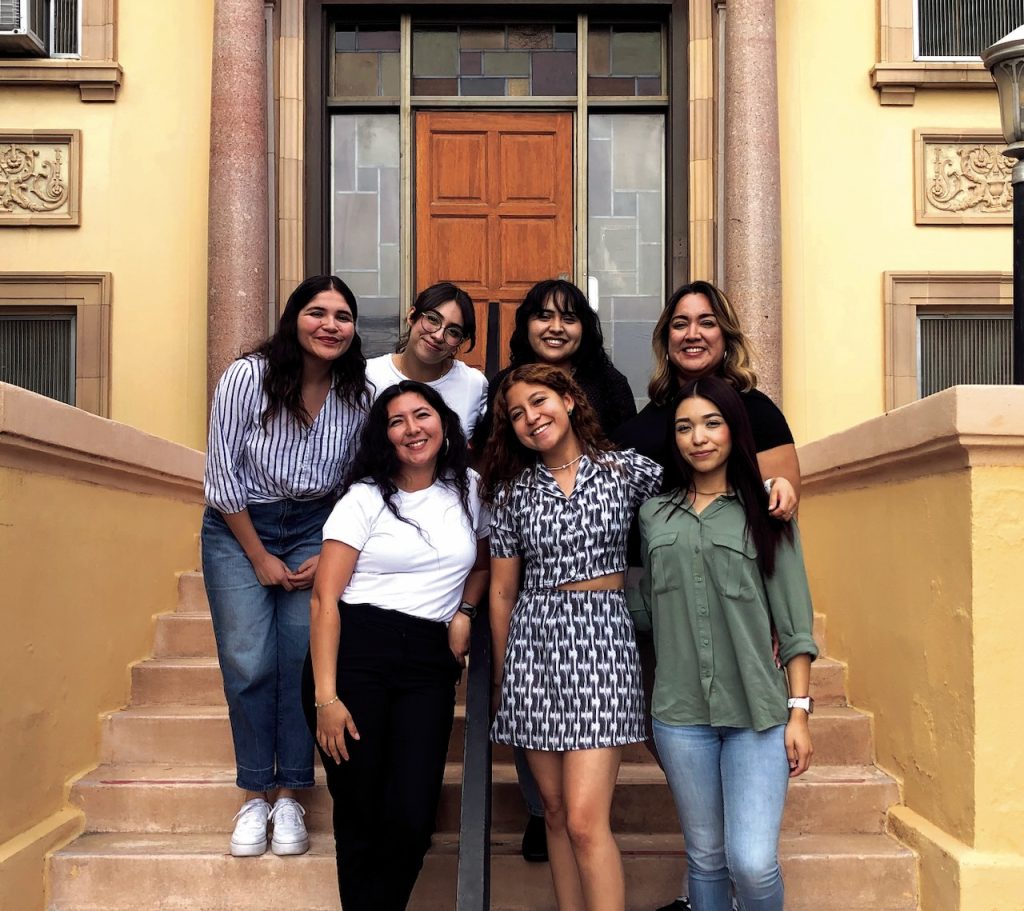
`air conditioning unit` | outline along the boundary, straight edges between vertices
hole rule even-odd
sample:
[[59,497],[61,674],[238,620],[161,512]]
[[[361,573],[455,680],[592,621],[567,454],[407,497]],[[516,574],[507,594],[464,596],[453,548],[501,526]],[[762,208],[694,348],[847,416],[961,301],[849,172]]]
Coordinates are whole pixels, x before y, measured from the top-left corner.
[[50,0],[0,0],[0,54],[8,55],[39,56],[47,56],[49,52],[50,22]]

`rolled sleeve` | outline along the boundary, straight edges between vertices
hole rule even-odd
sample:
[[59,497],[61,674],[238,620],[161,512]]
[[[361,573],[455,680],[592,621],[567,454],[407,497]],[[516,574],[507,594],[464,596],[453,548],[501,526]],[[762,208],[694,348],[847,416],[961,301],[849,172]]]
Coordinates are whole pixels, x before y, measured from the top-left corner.
[[779,637],[780,659],[784,666],[797,655],[808,654],[813,661],[818,655],[818,649],[813,637],[813,608],[803,558],[798,529],[793,525],[794,537],[792,543],[782,538],[776,551],[775,570],[771,577],[765,579],[765,588],[773,621]]
[[248,359],[240,359],[230,365],[217,384],[212,405],[204,481],[204,493],[207,504],[222,513],[238,513],[247,507],[249,498],[244,478],[244,467],[246,435],[261,398],[260,384],[255,374],[256,366]]

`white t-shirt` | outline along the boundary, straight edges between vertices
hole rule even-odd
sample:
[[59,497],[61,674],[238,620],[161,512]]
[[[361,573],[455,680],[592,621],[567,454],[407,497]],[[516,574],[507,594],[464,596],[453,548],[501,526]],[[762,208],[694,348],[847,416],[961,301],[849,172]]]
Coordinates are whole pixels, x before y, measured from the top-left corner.
[[[454,360],[448,372],[438,379],[425,384],[437,391],[446,403],[459,417],[467,440],[471,437],[477,423],[486,410],[487,379],[482,372],[458,360]],[[410,379],[395,367],[392,355],[387,354],[368,360],[366,368],[366,378],[372,383],[371,394],[374,401],[387,388],[401,381]]]
[[338,540],[360,551],[353,574],[341,598],[350,603],[365,603],[435,621],[449,621],[461,605],[464,583],[476,559],[477,539],[489,536],[490,513],[480,500],[478,490],[479,476],[470,470],[469,504],[473,519],[471,525],[462,508],[457,491],[437,482],[425,490],[410,493],[399,490],[393,499],[401,515],[420,527],[398,520],[387,507],[377,486],[363,481],[352,486],[334,508],[323,529],[324,540]]

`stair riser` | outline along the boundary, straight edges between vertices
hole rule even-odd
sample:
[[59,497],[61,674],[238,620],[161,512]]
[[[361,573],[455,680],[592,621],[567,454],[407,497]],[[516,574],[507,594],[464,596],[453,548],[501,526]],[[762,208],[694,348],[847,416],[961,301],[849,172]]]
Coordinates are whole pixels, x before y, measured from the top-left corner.
[[222,676],[218,665],[178,667],[161,666],[144,661],[132,668],[132,705],[156,705],[225,706]]
[[202,573],[197,572],[193,573],[181,573],[178,578],[178,611],[187,612],[196,612],[209,614],[209,604],[206,593]]
[[[239,791],[228,782],[101,783],[87,780],[75,786],[71,800],[85,811],[91,832],[180,832],[199,833],[228,832],[240,802]],[[807,783],[798,780],[790,787],[783,830],[798,833],[882,833],[885,809],[899,798],[894,783]],[[620,782],[616,789],[612,815],[613,830],[625,833],[675,833],[680,830],[671,796],[665,784]],[[495,831],[518,831],[525,822],[525,808],[516,782],[499,782],[493,786],[492,826]],[[307,827],[315,833],[331,831],[331,804],[325,788],[321,786],[303,796]],[[445,782],[438,814],[438,832],[458,831],[461,782]]]
[[[295,907],[299,895],[303,911],[339,911],[333,858],[327,855],[281,858],[269,854],[259,858],[234,859],[228,856],[71,857],[58,854],[53,860],[51,911],[136,911],[141,908],[159,908],[163,911],[274,911]],[[865,911],[914,908],[914,861],[906,857],[864,857],[848,856],[783,858],[787,911],[819,911],[823,908]],[[530,865],[515,856],[501,855],[493,857],[491,894],[494,911],[555,911],[548,865]],[[647,911],[677,894],[685,864],[681,856],[624,855],[628,908]],[[411,911],[451,911],[455,903],[456,857],[449,854],[428,856],[410,907]],[[216,883],[216,888],[196,894],[199,883]]]
[[155,657],[216,657],[216,643],[210,618],[201,615],[175,612],[160,615],[157,620],[153,653]]
[[[103,758],[112,762],[148,762],[157,761],[201,765],[232,765],[234,760],[227,715],[204,718],[148,716],[129,712],[115,714],[106,718],[103,737]],[[816,715],[811,724],[815,752],[813,761],[818,765],[865,765],[871,763],[870,721],[867,716],[851,713],[839,715]],[[461,762],[464,743],[464,719],[457,715],[448,754],[448,761]],[[643,744],[631,744],[623,749],[623,762],[646,762],[651,756]],[[493,754],[496,762],[511,762],[514,756],[510,747],[496,744]]]

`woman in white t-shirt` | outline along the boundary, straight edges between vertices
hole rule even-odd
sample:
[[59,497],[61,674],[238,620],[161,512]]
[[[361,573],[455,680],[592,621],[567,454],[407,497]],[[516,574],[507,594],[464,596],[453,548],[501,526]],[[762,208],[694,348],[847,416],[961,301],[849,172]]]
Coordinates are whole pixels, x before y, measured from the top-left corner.
[[466,351],[472,350],[476,340],[476,322],[473,302],[467,293],[450,282],[442,282],[429,287],[419,294],[407,316],[408,332],[400,343],[396,354],[388,354],[367,360],[366,378],[370,383],[371,394],[375,397],[391,386],[404,380],[418,381],[435,389],[460,419],[464,436],[469,440],[486,407],[487,380],[482,372],[455,358],[467,341]]
[[402,911],[406,906],[432,836],[454,712],[455,690],[469,646],[470,622],[487,586],[489,515],[478,497],[478,476],[468,468],[468,447],[457,416],[431,386],[406,380],[384,389],[371,409],[342,496],[327,521],[311,603],[310,655],[304,672],[303,697],[308,723],[314,732],[333,800],[339,889],[345,911]]

